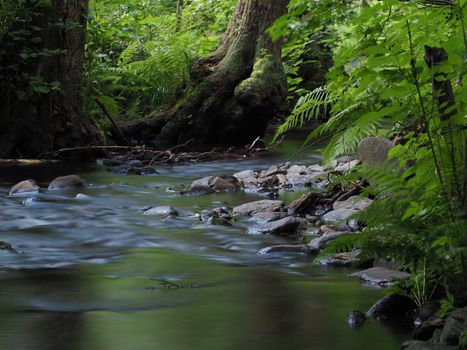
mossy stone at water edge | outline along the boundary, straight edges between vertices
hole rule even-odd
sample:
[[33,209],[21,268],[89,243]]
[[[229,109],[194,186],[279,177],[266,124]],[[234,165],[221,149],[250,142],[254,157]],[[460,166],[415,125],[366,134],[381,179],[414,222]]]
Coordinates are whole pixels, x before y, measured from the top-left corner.
[[403,344],[401,348],[401,350],[458,350],[458,348],[454,346],[452,346],[441,344],[435,344],[427,342],[421,341],[415,341],[411,340],[413,341],[408,341]]

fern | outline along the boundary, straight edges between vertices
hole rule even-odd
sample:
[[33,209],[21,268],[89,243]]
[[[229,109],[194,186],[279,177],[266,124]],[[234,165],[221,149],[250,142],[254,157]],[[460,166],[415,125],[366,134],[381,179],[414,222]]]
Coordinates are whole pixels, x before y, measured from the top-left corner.
[[326,114],[327,109],[333,100],[333,95],[326,90],[326,87],[318,87],[306,95],[299,98],[292,113],[276,131],[273,142],[277,140],[278,138],[294,128],[303,126],[306,122],[314,120],[317,121],[320,114]]

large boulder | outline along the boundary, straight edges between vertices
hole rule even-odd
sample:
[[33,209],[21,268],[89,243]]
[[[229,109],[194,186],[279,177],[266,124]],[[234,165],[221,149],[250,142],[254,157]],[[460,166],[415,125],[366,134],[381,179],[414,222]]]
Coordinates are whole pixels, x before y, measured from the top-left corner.
[[297,234],[300,230],[304,230],[306,228],[307,224],[306,220],[301,218],[291,217],[286,217],[276,221],[267,222],[260,225],[254,226],[247,229],[248,234],[256,235],[260,234],[262,235],[267,234],[281,236],[293,236]]
[[386,161],[389,150],[393,147],[393,143],[390,140],[383,137],[368,137],[360,141],[358,145],[358,150],[359,156],[363,163],[370,164],[377,164],[382,163]]
[[467,307],[457,309],[451,312],[447,318],[444,327],[440,336],[440,343],[451,345],[458,345],[461,335],[462,334],[467,335]]
[[77,188],[82,187],[86,184],[86,181],[80,177],[76,175],[67,175],[69,176],[58,177],[51,182],[48,187],[49,190],[61,190]]
[[261,212],[276,212],[283,211],[284,207],[283,201],[279,200],[260,200],[254,202],[246,203],[239,206],[233,208],[232,214],[235,216],[247,216],[247,215],[251,216]]
[[23,194],[38,193],[40,189],[37,185],[34,180],[30,179],[29,180],[25,180],[20,182],[16,184],[10,189],[9,194],[11,196],[17,194]]
[[393,270],[381,267],[373,267],[368,269],[351,274],[352,277],[357,277],[364,281],[369,283],[383,286],[390,285],[394,283],[396,279],[408,279],[410,276],[410,274],[405,272]]
[[366,313],[367,317],[377,319],[381,319],[399,322],[405,320],[409,320],[413,315],[413,311],[416,307],[415,303],[409,298],[405,296],[397,294],[393,294],[384,297],[378,300]]

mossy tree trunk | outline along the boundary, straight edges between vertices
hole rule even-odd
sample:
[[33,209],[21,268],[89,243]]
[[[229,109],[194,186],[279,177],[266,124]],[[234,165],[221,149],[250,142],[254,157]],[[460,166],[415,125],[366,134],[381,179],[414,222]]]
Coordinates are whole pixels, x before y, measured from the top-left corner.
[[239,0],[228,28],[217,50],[208,57],[197,61],[193,65],[191,71],[192,82],[174,107],[145,122],[127,125],[124,129],[129,137],[144,142],[157,142],[169,144],[176,144],[193,139],[200,145],[214,144],[231,145],[245,145],[259,136],[263,136],[270,120],[283,108],[287,90],[287,84],[281,61],[281,41],[272,42],[266,30],[282,15],[286,13],[288,0]]
[[41,2],[29,0],[19,7],[18,18],[0,38],[0,82],[1,111],[0,126],[0,157],[33,157],[43,153],[66,147],[92,144],[97,142],[98,134],[93,124],[83,113],[82,106],[81,90],[84,55],[86,17],[88,6],[88,0],[54,0]]

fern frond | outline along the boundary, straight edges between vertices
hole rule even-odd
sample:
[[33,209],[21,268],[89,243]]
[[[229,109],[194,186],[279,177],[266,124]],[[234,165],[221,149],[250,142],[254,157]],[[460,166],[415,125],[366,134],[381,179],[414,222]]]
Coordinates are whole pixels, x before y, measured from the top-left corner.
[[319,116],[332,102],[334,98],[333,94],[327,91],[326,86],[322,87],[318,87],[304,96],[300,97],[297,102],[294,109],[291,114],[277,130],[274,137],[273,142],[277,140],[281,136],[296,127],[304,126],[302,125],[308,121],[317,120]]

